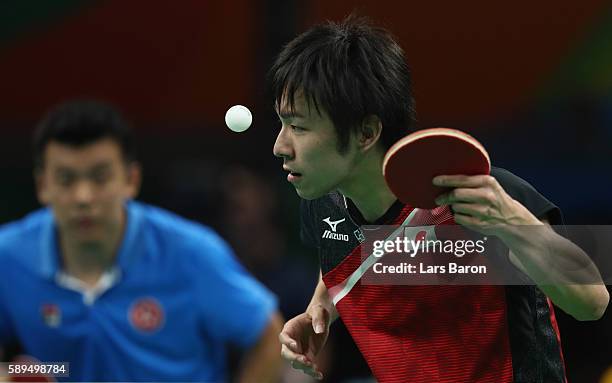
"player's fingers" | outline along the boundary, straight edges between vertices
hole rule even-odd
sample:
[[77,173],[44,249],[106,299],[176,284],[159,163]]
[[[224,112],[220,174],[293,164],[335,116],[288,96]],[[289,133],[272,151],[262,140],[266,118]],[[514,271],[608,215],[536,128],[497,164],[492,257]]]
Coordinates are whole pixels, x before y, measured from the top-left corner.
[[290,349],[285,345],[283,345],[285,344],[281,345],[281,355],[284,359],[293,363],[294,362],[298,362],[304,365],[311,365],[312,363],[305,355],[298,353],[295,352]]
[[301,370],[307,373],[315,373],[319,372],[317,366],[309,360],[303,357],[301,357],[296,360],[291,361],[291,364],[293,368]]
[[311,309],[310,314],[312,319],[312,323],[313,329],[316,334],[322,334],[327,330],[330,318],[329,312],[319,304]]
[[487,217],[487,213],[490,211],[490,207],[478,204],[464,203],[453,203],[451,206],[455,214],[459,213],[461,214],[468,215],[474,217]]
[[316,379],[320,380],[324,377],[321,371],[319,371],[317,366],[313,364],[314,365],[305,365],[302,363],[296,361],[292,362],[291,363],[292,368],[299,370],[308,375]]
[[456,202],[466,202],[489,203],[491,202],[492,198],[494,198],[493,192],[488,189],[484,188],[456,188],[436,198],[436,202],[440,204],[450,204]]
[[492,184],[494,178],[489,175],[441,175],[433,178],[432,183],[437,186],[448,187],[460,187],[471,188],[480,187]]
[[293,351],[299,353],[303,352],[302,351],[297,341],[292,338],[287,332],[283,331],[279,334],[279,340],[281,344],[286,346]]

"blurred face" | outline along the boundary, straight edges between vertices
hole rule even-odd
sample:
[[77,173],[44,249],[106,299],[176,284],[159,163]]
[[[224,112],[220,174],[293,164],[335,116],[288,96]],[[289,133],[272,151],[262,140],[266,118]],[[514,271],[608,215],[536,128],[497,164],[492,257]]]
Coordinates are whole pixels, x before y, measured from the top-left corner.
[[123,222],[123,204],[127,199],[135,197],[139,189],[140,173],[137,164],[125,164],[119,144],[110,138],[99,140],[85,146],[75,147],[52,141],[45,147],[43,167],[36,176],[38,197],[41,204],[48,205],[52,208],[62,239],[84,244],[95,244],[103,243],[116,236],[117,231],[121,230]]
[[292,113],[286,102],[281,102],[281,109],[277,111],[282,125],[273,148],[274,155],[283,159],[283,168],[288,174],[287,179],[295,188],[299,196],[305,199],[315,199],[337,189],[341,190],[354,179],[353,172],[359,157],[355,136],[350,138],[348,151],[344,154],[340,154],[337,149],[338,139],[333,123],[325,111],[320,109],[320,115],[315,107],[306,101],[303,95],[296,94],[294,112]]

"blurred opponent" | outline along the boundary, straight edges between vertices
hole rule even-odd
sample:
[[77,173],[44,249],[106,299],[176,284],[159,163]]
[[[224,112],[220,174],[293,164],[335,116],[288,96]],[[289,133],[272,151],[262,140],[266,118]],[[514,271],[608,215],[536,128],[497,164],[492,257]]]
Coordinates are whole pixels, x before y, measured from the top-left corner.
[[70,363],[70,381],[186,381],[217,382],[227,380],[226,345],[232,343],[244,349],[245,355],[239,377],[240,382],[276,382],[281,362],[277,336],[282,324],[275,297],[243,269],[226,243],[211,229],[156,207],[134,201],[140,187],[141,171],[136,161],[133,138],[125,121],[113,107],[93,101],[74,101],[57,106],[40,122],[34,137],[34,172],[38,199],[45,207],[0,228],[0,347],[12,348],[16,343],[24,353],[42,362],[62,361]]

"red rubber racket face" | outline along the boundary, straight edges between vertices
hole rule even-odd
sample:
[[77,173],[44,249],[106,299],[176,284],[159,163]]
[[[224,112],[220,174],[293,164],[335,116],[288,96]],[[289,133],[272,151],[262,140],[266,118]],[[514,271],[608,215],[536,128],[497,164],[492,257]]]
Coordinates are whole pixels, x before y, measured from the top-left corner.
[[450,189],[432,185],[432,179],[439,175],[481,175],[490,173],[490,160],[488,154],[482,145],[475,139],[462,131],[445,128],[434,128],[415,132],[401,139],[390,148],[385,156],[383,164],[383,174],[390,189],[399,200],[410,206],[421,208],[432,209],[436,207],[435,198]]

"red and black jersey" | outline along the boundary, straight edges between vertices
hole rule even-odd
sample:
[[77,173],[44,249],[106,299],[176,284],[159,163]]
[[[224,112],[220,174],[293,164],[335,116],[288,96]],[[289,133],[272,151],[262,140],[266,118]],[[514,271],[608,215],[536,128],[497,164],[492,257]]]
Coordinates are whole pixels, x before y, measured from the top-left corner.
[[[301,235],[305,243],[318,249],[324,283],[342,319],[379,383],[403,382],[420,383],[472,383],[476,382],[505,383],[560,383],[566,381],[559,334],[551,301],[534,285],[508,286],[420,286],[363,284],[357,279],[362,261],[360,246],[363,236],[360,226],[367,224],[352,202],[338,193],[332,193],[316,200],[302,202],[301,211],[302,222]],[[491,172],[508,194],[521,203],[538,217],[548,217],[552,224],[562,223],[559,209],[540,194],[529,184],[506,170],[493,168]],[[398,200],[375,224],[395,225],[434,226],[454,223],[453,216],[447,206],[429,210],[420,210],[401,204]]]

